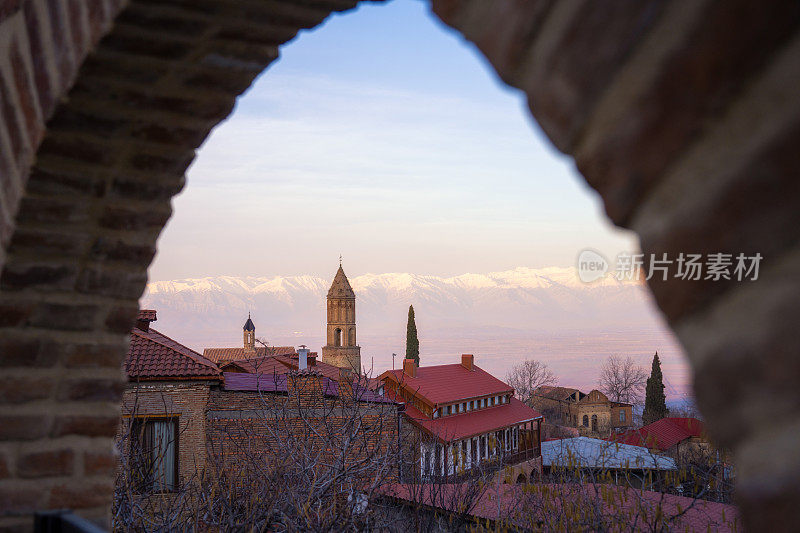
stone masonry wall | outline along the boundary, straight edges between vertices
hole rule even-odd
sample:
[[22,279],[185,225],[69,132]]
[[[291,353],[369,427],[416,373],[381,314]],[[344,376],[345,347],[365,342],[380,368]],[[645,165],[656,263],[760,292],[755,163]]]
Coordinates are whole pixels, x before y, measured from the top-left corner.
[[[734,450],[738,466],[738,495],[750,527],[790,530],[800,498],[800,456],[794,452],[800,431],[799,338],[795,331],[800,302],[800,182],[795,175],[800,165],[800,101],[795,94],[800,82],[800,3],[795,1],[703,0],[564,0],[433,0],[434,13],[480,48],[505,82],[526,92],[533,116],[559,150],[571,155],[589,184],[601,194],[610,219],[639,233],[644,253],[760,253],[764,257],[759,282],[649,280],[657,302],[690,355],[698,400],[713,438]],[[171,212],[170,199],[183,187],[183,173],[210,129],[230,113],[235,99],[278,54],[278,46],[337,11],[354,7],[353,0],[7,0],[0,2],[0,365],[5,379],[0,391],[0,526],[25,528],[34,510],[68,506],[96,519],[106,514],[112,473],[92,465],[108,465],[123,384],[119,369],[156,240]]]

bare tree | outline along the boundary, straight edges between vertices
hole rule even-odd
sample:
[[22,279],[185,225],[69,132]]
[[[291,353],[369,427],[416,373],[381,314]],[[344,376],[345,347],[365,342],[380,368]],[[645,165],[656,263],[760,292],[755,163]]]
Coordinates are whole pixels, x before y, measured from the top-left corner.
[[506,382],[514,388],[516,396],[522,401],[530,405],[538,388],[543,386],[557,384],[558,380],[554,373],[549,369],[545,363],[535,360],[529,359],[521,362],[513,366],[506,375]]
[[613,401],[634,404],[641,403],[643,397],[648,375],[644,369],[629,356],[625,358],[615,354],[608,357],[601,367],[600,378],[600,390]]

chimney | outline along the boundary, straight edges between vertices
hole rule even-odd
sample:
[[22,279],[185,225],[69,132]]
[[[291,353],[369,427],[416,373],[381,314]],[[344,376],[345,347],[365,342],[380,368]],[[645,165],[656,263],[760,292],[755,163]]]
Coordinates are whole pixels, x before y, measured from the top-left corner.
[[462,354],[461,365],[465,368],[470,371],[474,371],[474,354]]
[[309,351],[305,345],[301,345],[298,351],[298,369],[301,371],[308,369],[308,357]]
[[403,364],[403,373],[410,377],[416,377],[416,365],[414,359],[404,359]]
[[287,394],[290,400],[297,403],[301,406],[312,407],[320,407],[324,401],[324,394],[323,390],[324,382],[324,377],[320,374],[309,372],[292,371],[287,374]]

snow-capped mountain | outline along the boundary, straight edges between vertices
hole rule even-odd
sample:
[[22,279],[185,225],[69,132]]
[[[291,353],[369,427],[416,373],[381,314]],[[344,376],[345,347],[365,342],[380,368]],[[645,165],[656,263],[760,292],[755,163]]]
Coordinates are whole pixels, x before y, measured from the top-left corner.
[[[521,267],[508,271],[443,277],[402,273],[368,274],[349,278],[357,297],[357,317],[360,336],[395,334],[404,331],[408,306],[414,304],[418,326],[427,330],[466,331],[489,328],[508,328],[525,331],[552,331],[558,329],[595,329],[606,327],[653,325],[653,312],[649,294],[640,284],[621,282],[610,276],[589,284],[581,283],[574,268],[550,268],[536,269]],[[274,339],[290,337],[311,342],[323,339],[325,323],[325,296],[331,280],[305,275],[286,277],[234,277],[226,276],[151,282],[142,298],[142,307],[158,309],[158,327],[183,339],[191,346],[238,345],[241,325],[250,311],[261,336]]]

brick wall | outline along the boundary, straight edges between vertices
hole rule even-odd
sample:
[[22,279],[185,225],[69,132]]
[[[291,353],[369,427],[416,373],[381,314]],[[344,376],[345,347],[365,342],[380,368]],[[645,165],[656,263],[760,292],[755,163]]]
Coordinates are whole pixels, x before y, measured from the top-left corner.
[[[718,443],[733,449],[739,465],[738,492],[747,523],[785,530],[800,499],[800,456],[792,452],[800,425],[796,320],[800,303],[800,183],[797,179],[800,103],[795,89],[800,83],[800,5],[794,0],[777,0],[766,5],[748,0],[644,1],[433,0],[434,13],[479,47],[505,82],[526,92],[533,116],[558,149],[572,156],[588,183],[600,193],[611,220],[638,233],[645,253],[707,252],[760,253],[765,257],[759,283],[649,281],[657,302],[687,350],[694,370],[698,402]],[[234,100],[277,55],[277,48],[304,27],[316,26],[332,11],[355,6],[354,0],[265,1],[177,0],[7,0],[0,4],[0,360],[5,378],[0,403],[0,526],[26,523],[32,509],[69,505],[97,518],[107,506],[109,476],[86,466],[85,456],[108,457],[122,390],[118,368],[158,235],[170,214],[170,198],[183,187],[183,172],[211,128],[230,113]],[[31,470],[26,454],[43,452],[55,466]]]
[[123,424],[127,423],[131,417],[178,417],[178,461],[180,482],[194,479],[197,473],[202,471],[205,466],[206,427],[205,416],[210,394],[210,387],[217,382],[201,382],[183,381],[167,382],[151,381],[129,385],[123,395],[122,410]]

